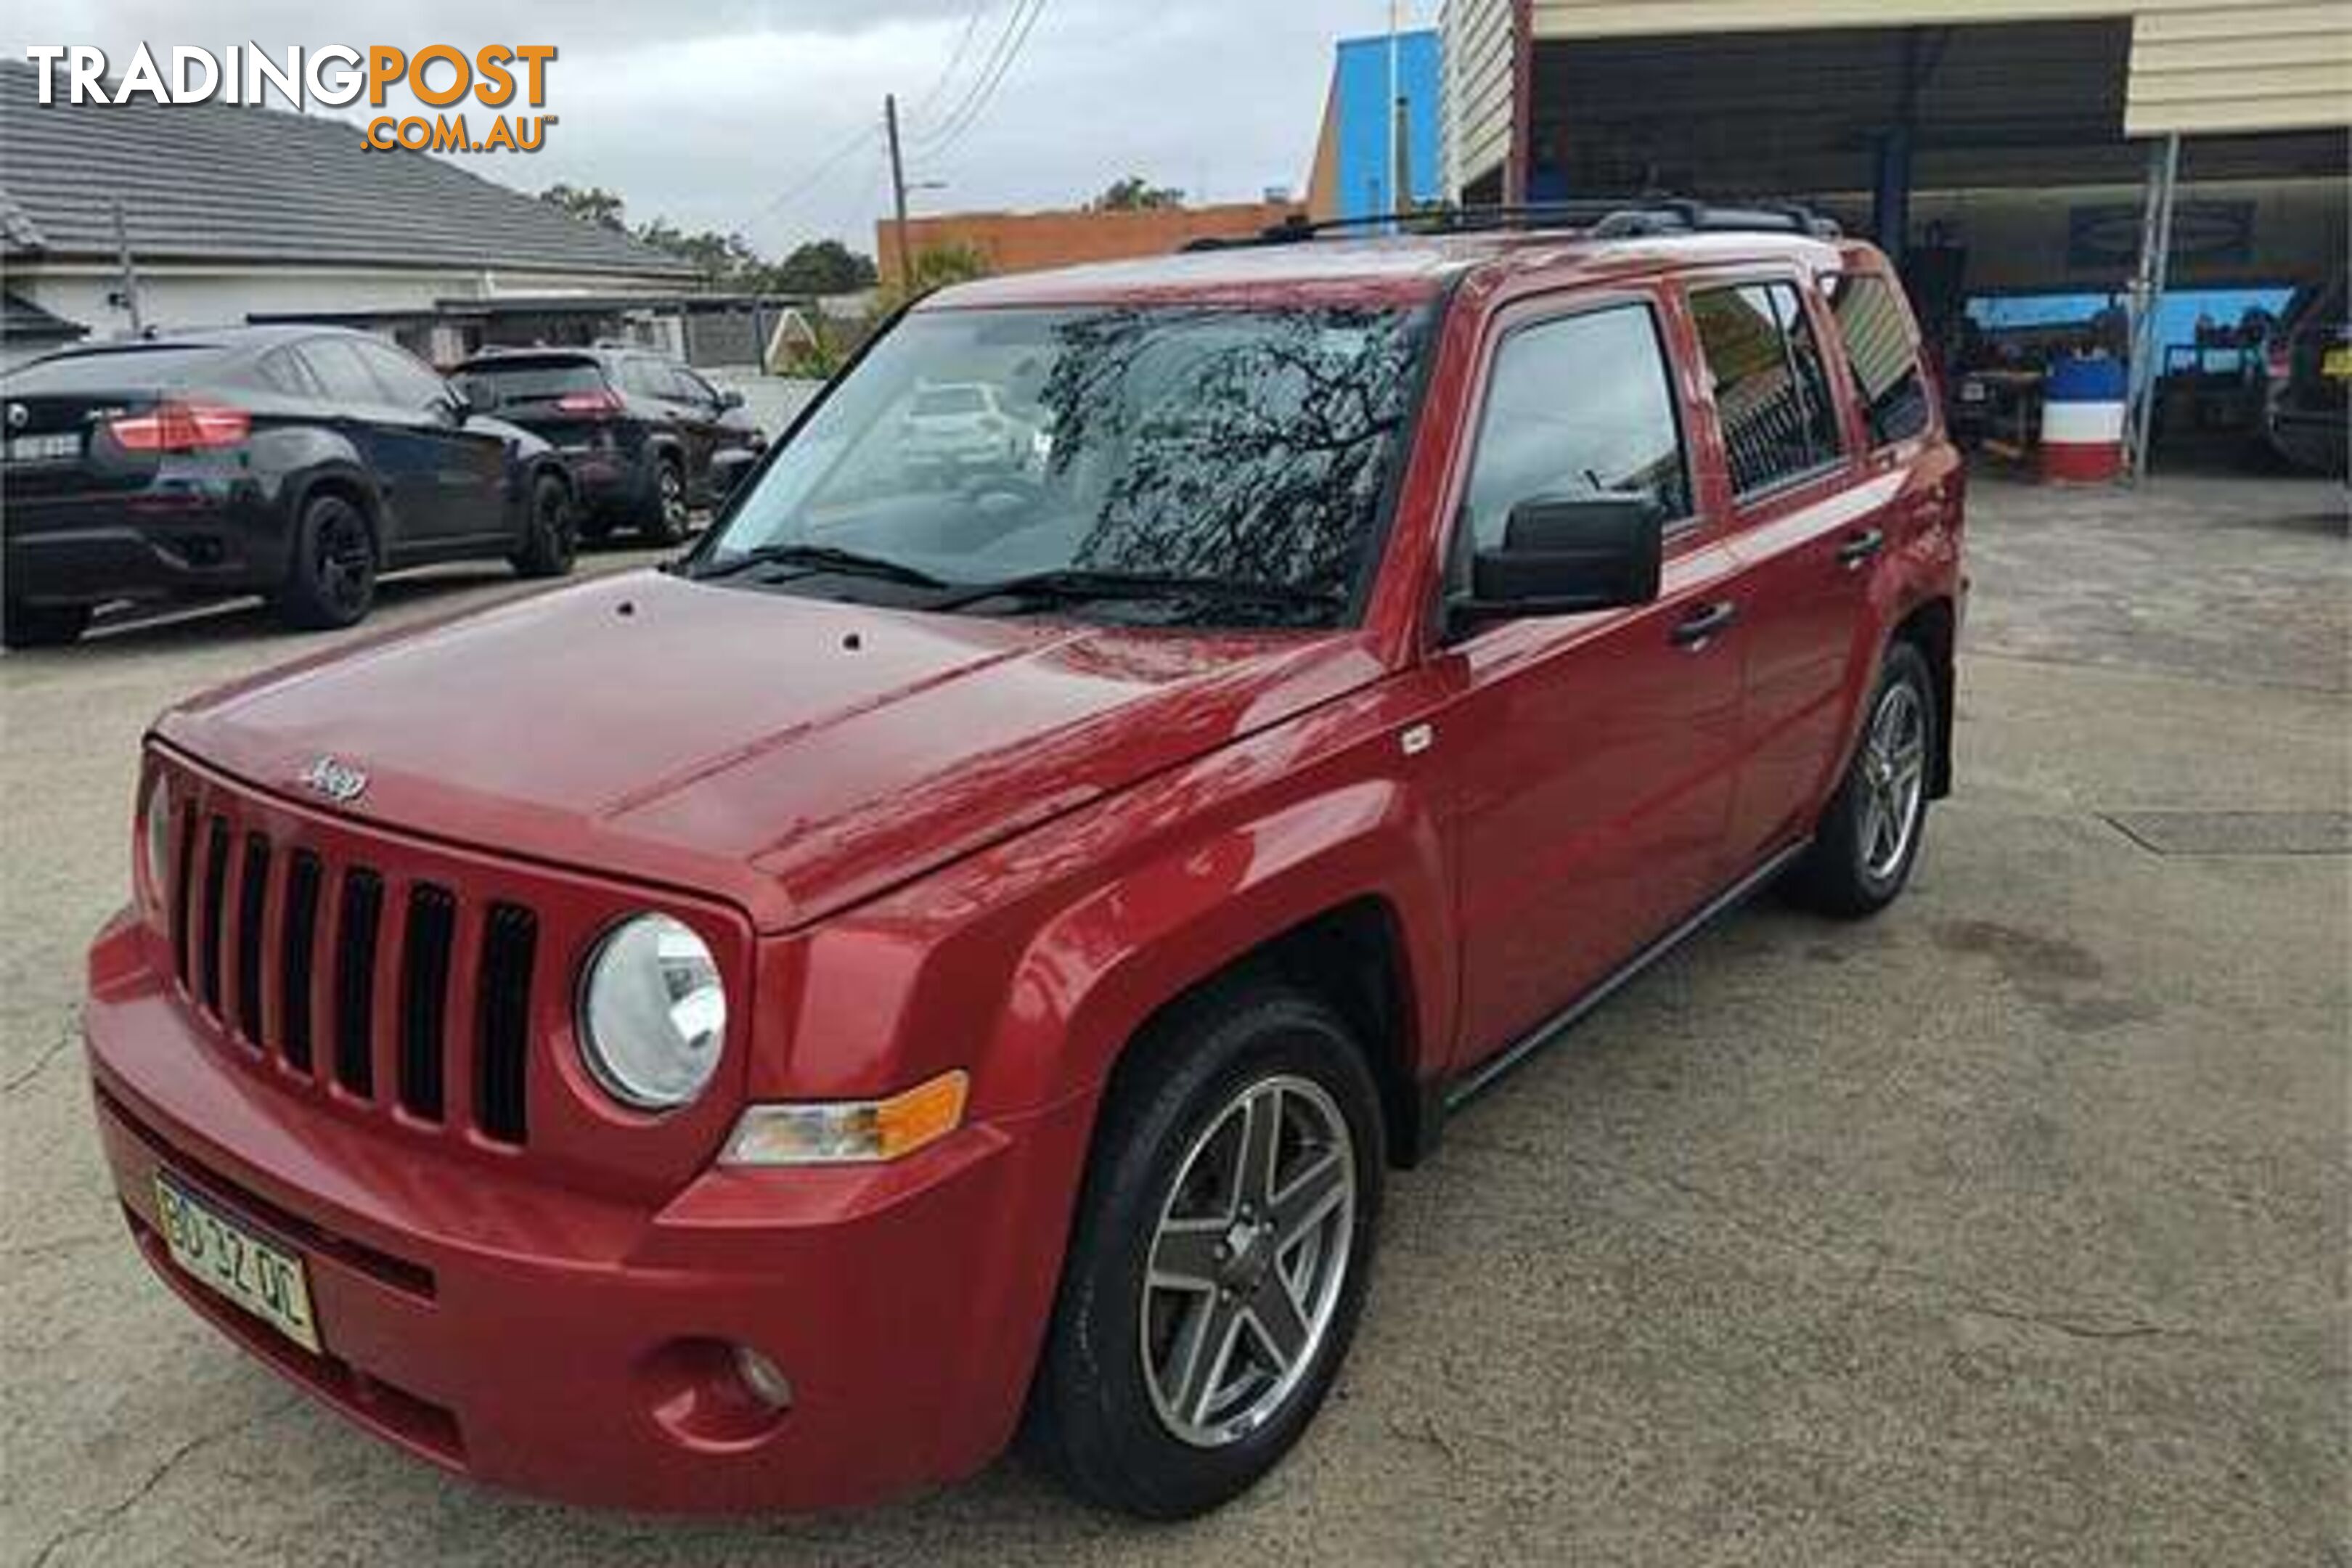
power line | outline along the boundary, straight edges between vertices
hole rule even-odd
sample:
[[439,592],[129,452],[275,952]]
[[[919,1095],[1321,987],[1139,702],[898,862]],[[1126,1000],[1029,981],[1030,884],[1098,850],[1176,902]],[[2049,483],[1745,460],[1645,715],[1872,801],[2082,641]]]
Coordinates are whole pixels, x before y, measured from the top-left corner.
[[976,0],[957,41],[937,77],[923,95],[909,110],[907,117],[911,122],[927,115],[937,101],[967,53],[982,19],[992,7],[994,0]]
[[846,159],[876,140],[881,132],[877,127],[868,124],[834,148],[787,188],[771,199],[752,220],[753,226],[762,222],[784,205],[814,190]]
[[945,126],[953,121],[971,106],[1019,25],[1029,0],[1013,0],[1003,24],[991,42],[986,56],[952,107],[940,116],[937,123],[927,131],[910,131],[914,135],[935,136]]
[[1015,17],[1008,21],[1007,46],[995,57],[992,72],[981,79],[959,112],[930,136],[919,139],[923,144],[919,149],[932,158],[943,153],[984,114],[995,92],[1018,58],[1029,35],[1044,9],[1047,0],[1030,0],[1024,16],[1016,9]]
[[986,111],[997,89],[1018,58],[1030,32],[1045,5],[1046,0],[1031,0],[1024,16],[1016,12],[1017,32],[1009,19],[1007,33],[1009,43],[994,58],[992,71],[976,84],[976,91],[968,99],[960,114],[925,139],[928,152],[935,156],[943,153],[971,129]]

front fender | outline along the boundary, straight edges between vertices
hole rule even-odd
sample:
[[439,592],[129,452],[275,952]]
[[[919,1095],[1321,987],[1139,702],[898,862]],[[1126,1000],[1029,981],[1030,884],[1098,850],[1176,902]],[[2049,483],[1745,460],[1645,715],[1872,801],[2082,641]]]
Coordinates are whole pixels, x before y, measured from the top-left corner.
[[1419,1079],[1441,1065],[1427,1043],[1446,1041],[1450,915],[1438,826],[1412,793],[1394,780],[1366,779],[1292,803],[1152,858],[1069,906],[1039,930],[1014,968],[987,1058],[997,1089],[1009,1103],[1045,1104],[1098,1089],[1129,1043],[1166,1004],[1324,913],[1369,899],[1386,910],[1403,945],[1400,994],[1412,1016],[1399,1021],[1412,1046],[1405,1065]]
[[[1374,688],[1016,837],[799,934],[769,942],[760,984],[766,1016],[751,1087],[762,1099],[856,1099],[888,1093],[955,1068],[971,1072],[971,1118],[1024,1115],[1097,1090],[1126,1046],[1158,1009],[1193,986],[1318,916],[1370,899],[1384,907],[1398,938],[1407,1071],[1423,1079],[1440,1072],[1453,1033],[1452,907],[1442,835],[1420,759],[1402,757],[1383,711],[1402,705],[1393,688]],[[1343,745],[1324,751],[1318,729],[1349,731]]]

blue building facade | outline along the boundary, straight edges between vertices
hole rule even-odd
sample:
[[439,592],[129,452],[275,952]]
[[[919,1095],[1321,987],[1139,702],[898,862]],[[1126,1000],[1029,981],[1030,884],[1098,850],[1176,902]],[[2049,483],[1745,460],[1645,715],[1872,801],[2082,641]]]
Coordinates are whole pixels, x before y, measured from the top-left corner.
[[1404,139],[1408,189],[1397,192],[1390,167],[1390,34],[1340,40],[1309,199],[1316,216],[1361,217],[1395,210],[1416,202],[1434,202],[1443,197],[1440,133],[1443,87],[1441,42],[1436,29],[1420,29],[1394,35],[1396,94],[1405,101]]

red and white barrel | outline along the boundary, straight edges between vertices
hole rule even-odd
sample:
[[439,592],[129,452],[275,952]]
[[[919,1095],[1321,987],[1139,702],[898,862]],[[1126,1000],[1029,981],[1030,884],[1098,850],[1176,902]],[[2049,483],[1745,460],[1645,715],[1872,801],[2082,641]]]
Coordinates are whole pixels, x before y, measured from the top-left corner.
[[2046,480],[2067,482],[2099,482],[2116,479],[2123,469],[2126,396],[2126,371],[2120,361],[2102,355],[2057,360],[2052,366],[2046,382],[2042,421],[2042,474]]

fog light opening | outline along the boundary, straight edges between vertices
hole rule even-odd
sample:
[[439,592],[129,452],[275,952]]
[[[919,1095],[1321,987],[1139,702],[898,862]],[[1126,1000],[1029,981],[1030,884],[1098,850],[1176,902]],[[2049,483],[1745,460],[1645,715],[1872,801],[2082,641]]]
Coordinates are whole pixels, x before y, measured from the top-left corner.
[[751,1397],[770,1410],[780,1414],[790,1410],[794,1398],[792,1383],[767,1355],[750,1346],[739,1344],[732,1350],[736,1373]]

